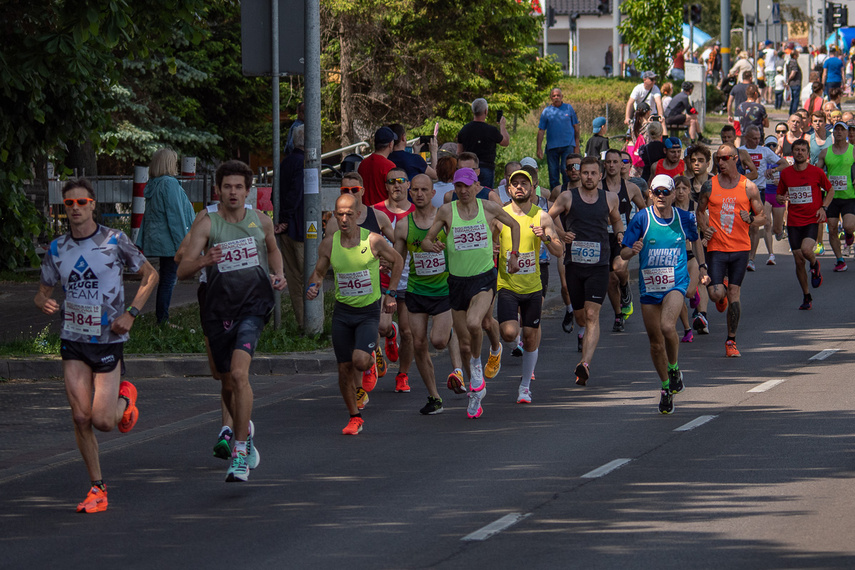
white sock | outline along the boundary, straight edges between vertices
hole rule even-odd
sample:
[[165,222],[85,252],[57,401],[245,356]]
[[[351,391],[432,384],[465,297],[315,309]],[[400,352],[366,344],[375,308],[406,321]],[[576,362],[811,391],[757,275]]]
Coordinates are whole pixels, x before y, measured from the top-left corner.
[[236,453],[240,451],[247,452],[247,442],[245,441],[235,441],[233,452]]
[[581,327],[580,326],[578,335],[580,338],[584,337],[584,332],[585,334],[586,327]]
[[515,339],[514,342],[514,346],[518,346],[520,343],[521,342],[521,338],[520,334],[518,334]]
[[[502,349],[502,345],[500,344],[498,349],[494,351],[491,346],[490,350],[490,354],[494,356],[498,355],[501,353]],[[480,363],[480,358],[479,361]]]
[[566,309],[567,313],[573,313],[572,305],[566,305]]
[[537,362],[539,349],[530,352],[524,350],[522,358],[522,370],[521,387],[530,388],[531,379]]
[[480,357],[476,358],[472,357],[470,363],[470,369],[471,373],[470,378],[470,388],[474,390],[480,389],[484,383],[483,371]]

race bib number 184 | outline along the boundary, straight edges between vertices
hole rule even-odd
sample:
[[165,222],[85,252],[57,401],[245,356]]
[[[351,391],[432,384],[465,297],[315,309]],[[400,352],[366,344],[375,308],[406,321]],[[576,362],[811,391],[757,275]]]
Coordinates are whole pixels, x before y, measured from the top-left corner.
[[66,300],[65,304],[63,328],[66,332],[90,336],[101,336],[101,305],[86,305],[76,303]]

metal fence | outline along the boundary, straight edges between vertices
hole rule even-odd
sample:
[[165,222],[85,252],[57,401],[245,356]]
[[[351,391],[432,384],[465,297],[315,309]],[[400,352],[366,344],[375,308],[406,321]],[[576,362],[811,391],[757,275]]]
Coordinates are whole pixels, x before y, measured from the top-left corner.
[[[133,176],[128,177],[122,176],[100,176],[88,178],[93,185],[97,202],[103,204],[131,204],[133,195]],[[177,177],[191,202],[209,202],[211,198],[213,179],[206,173],[194,178],[182,177]],[[61,190],[66,181],[51,178],[48,182],[48,196],[50,205],[58,205],[62,203]]]

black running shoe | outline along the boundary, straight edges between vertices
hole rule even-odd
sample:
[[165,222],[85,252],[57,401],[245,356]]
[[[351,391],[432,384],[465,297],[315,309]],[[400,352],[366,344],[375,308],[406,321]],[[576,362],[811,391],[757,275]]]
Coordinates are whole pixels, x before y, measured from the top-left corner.
[[628,284],[619,286],[620,290],[620,300],[621,306],[628,306],[632,301],[632,294]]
[[574,326],[574,320],[572,312],[566,312],[562,323],[562,327],[565,333],[569,334],[573,332]]
[[584,336],[580,335],[576,338],[578,338],[577,349],[580,354],[583,350],[583,337]]
[[671,414],[674,410],[673,397],[668,390],[663,389],[661,392],[661,396],[658,410],[662,414]]
[[680,393],[684,390],[684,385],[682,379],[683,378],[682,371],[678,369],[674,370],[668,370],[669,384],[669,393],[672,395]]
[[622,316],[620,317],[616,317],[614,321],[612,332],[624,332],[624,327],[623,320]]
[[520,341],[513,349],[511,355],[514,357],[521,357],[523,354],[523,349],[522,344]]
[[434,398],[429,396],[427,404],[422,408],[420,409],[420,413],[424,415],[433,415],[441,413],[443,411],[442,398]]

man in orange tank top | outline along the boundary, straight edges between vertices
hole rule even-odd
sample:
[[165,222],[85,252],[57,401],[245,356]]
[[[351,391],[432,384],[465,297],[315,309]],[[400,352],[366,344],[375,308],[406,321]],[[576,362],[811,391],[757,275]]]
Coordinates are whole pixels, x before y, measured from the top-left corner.
[[662,140],[666,149],[664,158],[656,161],[651,169],[651,176],[649,184],[651,184],[654,177],[661,174],[665,174],[672,178],[684,174],[685,170],[685,162],[681,159],[682,149],[682,143],[678,137],[669,137]]
[[720,313],[727,309],[727,324],[726,357],[740,357],[735,340],[741,313],[740,292],[742,281],[746,272],[750,249],[749,226],[759,227],[765,223],[765,212],[756,185],[737,172],[736,164],[739,154],[734,144],[726,143],[719,147],[716,157],[720,173],[707,181],[701,188],[696,215],[700,231],[707,242],[707,261],[709,265],[708,273],[711,280],[708,290],[710,299],[714,301]]

